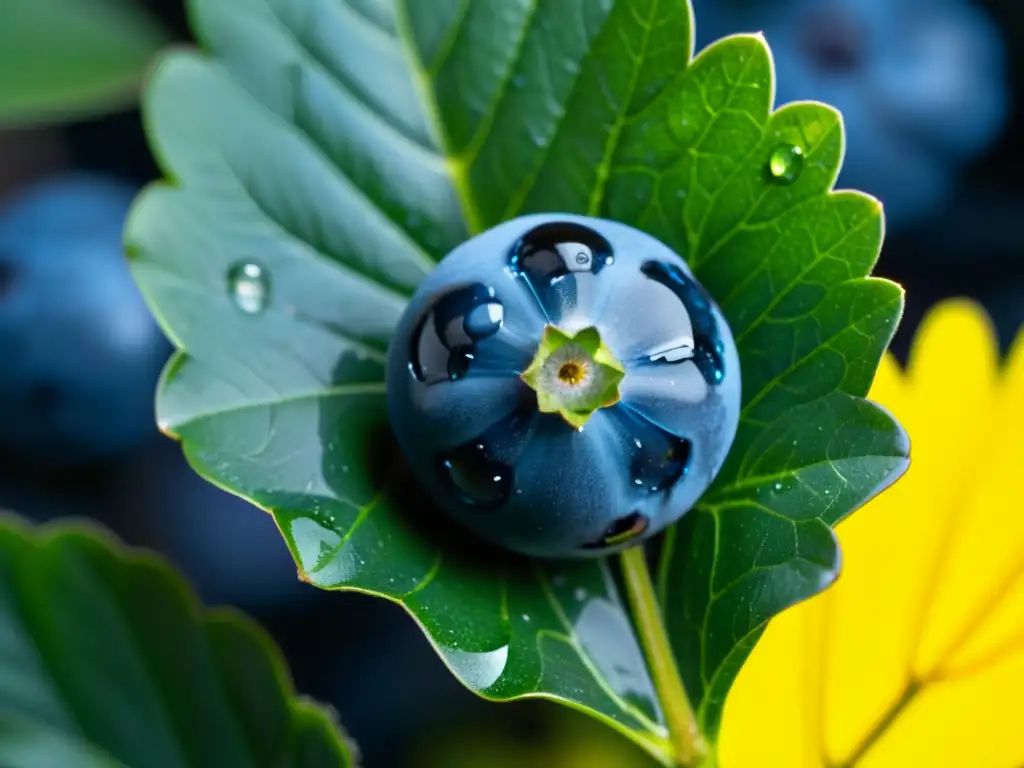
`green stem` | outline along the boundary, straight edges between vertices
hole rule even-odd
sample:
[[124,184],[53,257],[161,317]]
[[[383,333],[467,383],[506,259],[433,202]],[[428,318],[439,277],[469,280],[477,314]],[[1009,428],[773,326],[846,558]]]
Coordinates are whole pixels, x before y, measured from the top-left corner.
[[627,596],[666,722],[677,765],[683,768],[698,766],[707,752],[697,730],[696,721],[682,682],[669,641],[642,546],[633,546],[620,555]]

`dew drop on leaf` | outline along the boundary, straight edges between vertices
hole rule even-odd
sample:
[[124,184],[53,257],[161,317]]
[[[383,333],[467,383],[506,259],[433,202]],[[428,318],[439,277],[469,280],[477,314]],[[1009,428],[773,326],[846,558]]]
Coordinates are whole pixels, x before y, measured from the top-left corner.
[[229,294],[237,307],[247,314],[258,314],[265,309],[270,300],[271,286],[269,273],[261,266],[254,262],[239,262],[230,267],[227,274],[227,284]]
[[789,144],[783,144],[774,149],[769,158],[768,165],[768,173],[771,179],[780,184],[790,184],[797,180],[803,168],[804,162],[804,153],[800,146]]

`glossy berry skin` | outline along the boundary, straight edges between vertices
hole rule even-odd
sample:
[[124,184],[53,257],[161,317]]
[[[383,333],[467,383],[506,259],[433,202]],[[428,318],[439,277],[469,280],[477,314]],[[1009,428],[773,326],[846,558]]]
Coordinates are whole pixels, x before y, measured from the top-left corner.
[[[512,219],[455,248],[422,283],[399,322],[390,347],[387,372],[388,409],[395,435],[419,482],[447,513],[485,539],[522,554],[548,558],[588,557],[616,552],[654,534],[684,515],[706,490],[721,467],[737,430],[740,406],[740,368],[735,343],[723,315],[675,252],[650,236],[617,222],[571,215],[545,214]],[[573,427],[558,413],[539,413],[538,394],[519,377],[532,362],[548,324],[568,334],[593,326],[624,369],[618,402],[595,410],[581,429]]]

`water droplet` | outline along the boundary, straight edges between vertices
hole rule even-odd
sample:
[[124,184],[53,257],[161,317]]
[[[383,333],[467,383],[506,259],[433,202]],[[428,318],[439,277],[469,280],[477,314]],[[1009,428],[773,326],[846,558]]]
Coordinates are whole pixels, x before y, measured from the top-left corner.
[[486,507],[497,506],[506,500],[512,491],[513,471],[511,467],[492,459],[483,443],[477,442],[459,446],[448,453],[440,460],[444,471],[443,476],[450,487],[458,496],[462,502],[473,506]]
[[773,487],[776,491],[780,491],[784,488],[781,482],[776,482]]
[[644,275],[670,289],[684,306],[691,321],[694,335],[692,348],[680,347],[660,352],[651,358],[651,362],[662,364],[678,364],[692,359],[709,385],[713,386],[721,383],[725,377],[724,346],[720,336],[710,297],[699,283],[678,266],[656,261],[648,261],[642,265],[641,270]]
[[647,529],[649,525],[649,519],[640,512],[635,511],[614,521],[598,541],[583,545],[583,549],[594,549],[617,545],[629,541],[642,535]]
[[227,281],[228,291],[235,304],[239,309],[248,314],[257,314],[265,309],[270,299],[271,286],[269,274],[262,266],[254,262],[239,262],[230,267],[227,274]]
[[494,334],[500,329],[503,323],[504,312],[502,304],[495,302],[491,302],[475,307],[466,314],[463,325],[468,335],[474,339],[485,338]]
[[575,600],[579,602],[586,600],[587,596],[587,591],[581,587],[577,587],[574,591],[573,595]]
[[656,440],[648,440],[646,449],[636,451],[631,458],[630,471],[633,483],[653,493],[660,493],[671,489],[687,471],[691,450],[690,441],[665,433]]
[[512,78],[512,83],[514,87],[519,88],[523,87],[526,82],[526,78],[522,75],[517,75]]
[[521,617],[524,622],[529,622],[531,617],[527,614],[522,614],[522,617]]
[[694,347],[687,345],[683,345],[670,348],[653,353],[649,357],[650,362],[655,363],[668,363],[672,364],[694,359]]
[[618,423],[618,432],[629,437],[625,447],[628,451],[630,477],[633,485],[653,493],[665,492],[673,488],[687,472],[692,448],[690,441],[669,432],[629,410],[617,408],[609,412]]
[[771,179],[780,184],[790,184],[797,180],[802,171],[804,163],[804,153],[801,147],[791,144],[784,144],[775,148],[769,157],[768,164],[768,173]]
[[503,673],[508,660],[509,646],[507,645],[493,651],[487,652],[471,652],[459,650],[455,647],[447,648],[441,647],[440,651],[462,680],[474,689],[481,690],[485,689],[496,683]]
[[557,321],[568,306],[575,305],[578,284],[576,276],[597,274],[612,262],[611,246],[605,238],[590,228],[570,222],[551,222],[535,228],[524,235],[512,250],[510,266],[513,273],[526,281],[552,321]]
[[494,290],[480,283],[456,289],[441,296],[428,310],[414,335],[410,355],[410,371],[418,380],[428,383],[447,380],[456,380],[466,375],[475,357],[475,345],[481,340],[496,334],[503,324],[503,307],[494,298]]

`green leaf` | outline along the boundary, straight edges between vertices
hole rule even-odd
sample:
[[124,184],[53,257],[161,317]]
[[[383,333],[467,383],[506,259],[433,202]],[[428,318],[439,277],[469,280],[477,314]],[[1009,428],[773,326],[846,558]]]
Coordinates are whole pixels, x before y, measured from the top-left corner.
[[21,125],[81,118],[134,104],[145,67],[167,38],[163,30],[134,3],[126,0],[8,0],[4,5],[0,37],[0,126]]
[[72,766],[84,768],[176,768],[186,766],[283,766],[329,768],[354,765],[352,751],[330,713],[296,696],[279,651],[257,625],[231,610],[204,610],[167,565],[151,555],[125,550],[102,532],[75,525],[46,526],[35,531],[9,515],[0,514],[0,765],[33,768]]
[[[882,490],[906,469],[909,448],[905,433],[888,414],[863,399],[902,312],[902,290],[890,282],[866,278],[878,257],[883,233],[881,206],[874,199],[852,191],[830,192],[843,155],[842,121],[838,112],[818,103],[790,104],[770,114],[773,89],[771,56],[761,37],[740,35],[720,42],[696,58],[680,90],[630,128],[643,158],[627,151],[612,172],[609,189],[649,184],[649,196],[612,213],[638,222],[685,254],[700,280],[721,305],[736,338],[743,368],[743,409],[738,434],[725,467],[698,507],[668,534],[660,566],[660,596],[681,671],[703,734],[714,740],[727,690],[769,618],[783,609],[824,589],[838,574],[841,558],[830,527]],[[801,148],[795,178],[779,178],[778,156],[793,146]]]
[[[168,53],[152,75],[144,105],[150,141],[172,183],[154,186],[141,196],[129,220],[126,241],[137,280],[164,329],[181,350],[167,368],[158,397],[158,419],[201,475],[273,513],[306,579],[322,588],[357,589],[399,602],[415,617],[460,681],[489,698],[547,697],[581,708],[621,730],[666,763],[673,759],[660,704],[624,603],[607,562],[532,563],[464,542],[414,490],[387,433],[383,359],[391,330],[419,281],[445,253],[469,235],[518,214],[561,210],[605,216],[645,229],[684,254],[724,309],[741,344],[746,407],[734,452],[713,491],[670,537],[660,585],[679,664],[708,734],[714,735],[717,708],[743,655],[770,614],[828,584],[839,560],[828,524],[881,488],[905,463],[906,445],[893,421],[861,400],[901,310],[901,292],[889,283],[864,280],[878,253],[882,225],[878,203],[855,193],[828,194],[843,151],[839,115],[817,103],[786,107],[769,118],[773,89],[768,51],[758,36],[729,38],[693,61],[690,5],[682,0],[308,0],[191,0],[192,22],[204,51]],[[757,498],[763,478],[791,486],[791,507]],[[787,142],[801,147],[800,161],[770,175],[771,158]]]

